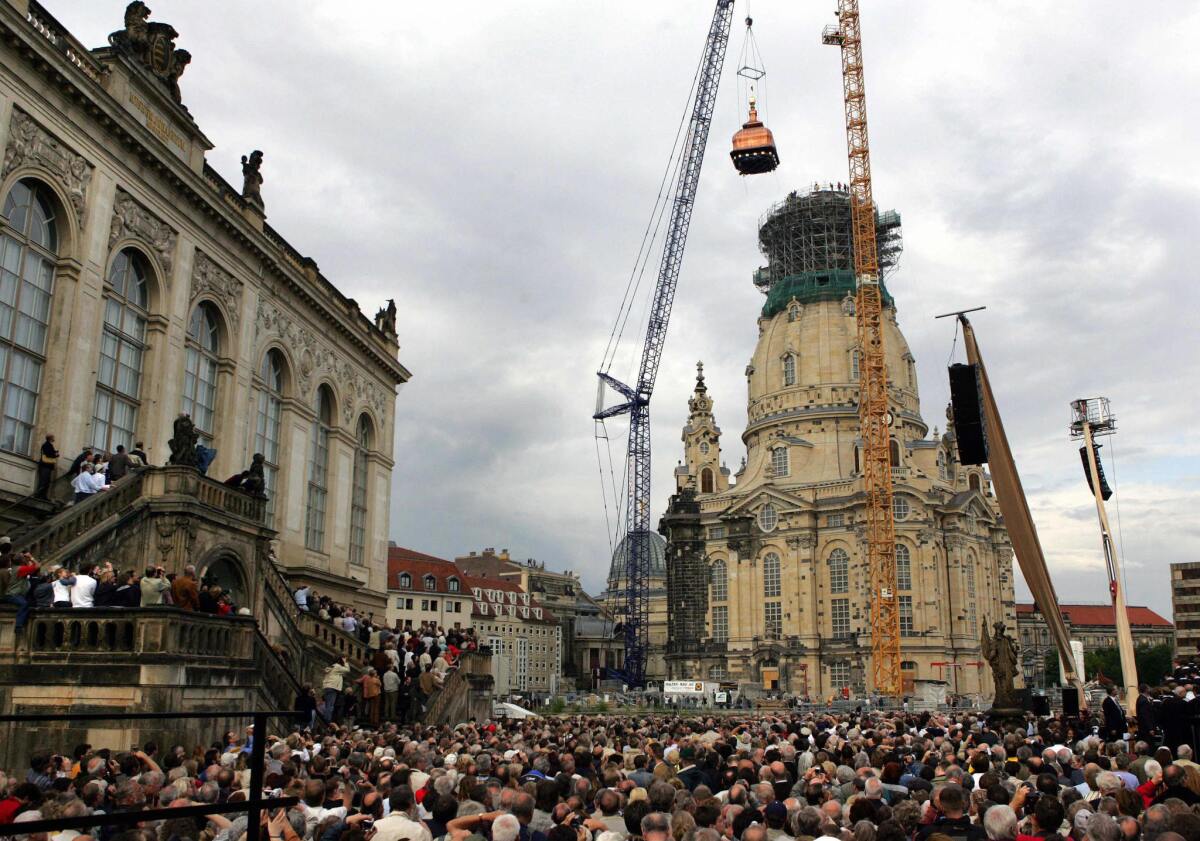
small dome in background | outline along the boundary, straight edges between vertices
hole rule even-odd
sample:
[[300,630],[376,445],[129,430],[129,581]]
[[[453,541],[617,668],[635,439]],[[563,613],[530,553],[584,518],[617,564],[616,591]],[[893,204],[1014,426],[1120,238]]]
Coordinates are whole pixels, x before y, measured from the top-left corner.
[[[623,591],[626,585],[625,575],[629,552],[630,535],[626,535],[613,553],[607,584],[609,592]],[[657,578],[661,582],[666,580],[666,539],[656,532],[649,532],[649,539],[650,556],[648,574],[652,582]]]

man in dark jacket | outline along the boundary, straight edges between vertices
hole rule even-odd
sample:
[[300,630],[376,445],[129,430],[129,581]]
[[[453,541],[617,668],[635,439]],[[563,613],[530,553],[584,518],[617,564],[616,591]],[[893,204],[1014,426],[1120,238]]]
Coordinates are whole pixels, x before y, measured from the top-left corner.
[[1102,703],[1105,736],[1108,741],[1115,741],[1121,739],[1126,731],[1126,717],[1118,696],[1119,688],[1114,684],[1108,687],[1108,693]]
[[132,465],[132,460],[126,451],[125,445],[118,445],[115,453],[109,461],[107,469],[107,476],[109,484],[115,483],[127,475]]
[[1156,726],[1154,702],[1149,693],[1149,686],[1143,683],[1139,687],[1139,695],[1136,701],[1135,713],[1139,738],[1152,745],[1153,734]]
[[704,776],[702,772],[695,764],[695,748],[690,745],[685,745],[680,750],[681,767],[677,774],[678,778],[689,791],[693,791],[696,787],[704,782]]
[[943,834],[957,841],[986,841],[987,837],[985,829],[972,823],[964,813],[965,803],[965,793],[960,785],[949,783],[940,788],[935,796],[941,815],[932,822],[922,827],[916,834],[916,841],[926,841],[933,834]]

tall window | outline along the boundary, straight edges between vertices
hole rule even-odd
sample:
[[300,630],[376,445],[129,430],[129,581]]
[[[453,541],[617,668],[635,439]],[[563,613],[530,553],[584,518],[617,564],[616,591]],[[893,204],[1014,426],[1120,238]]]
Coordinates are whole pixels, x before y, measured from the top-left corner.
[[718,560],[713,563],[710,571],[711,599],[715,602],[722,602],[727,601],[728,595],[728,588],[727,567],[724,560]]
[[861,353],[858,349],[852,351],[851,356],[851,381],[857,381],[860,377],[860,373]]
[[428,574],[423,578],[424,589],[428,591],[432,591],[436,590],[436,579],[432,574]]
[[365,414],[360,417],[357,430],[352,487],[350,544],[350,562],[362,566],[365,557],[368,490],[369,454],[372,444],[372,430],[369,418]]
[[937,455],[937,465],[939,478],[943,480],[947,479],[948,470],[947,465],[947,459],[945,451],[939,448]]
[[794,354],[789,353],[784,356],[783,364],[784,374],[784,384],[787,386],[792,386],[796,384],[796,359]]
[[4,201],[3,212],[8,222],[0,241],[0,386],[3,390],[0,426],[0,449],[25,455],[30,453],[44,358],[58,240],[53,201],[48,190],[35,181],[27,179],[15,184]]
[[714,493],[714,475],[712,469],[705,467],[701,473],[701,493]]
[[399,587],[402,589],[411,589],[412,583],[412,579],[410,574],[406,572],[400,574],[399,579]]
[[309,462],[309,479],[306,510],[306,548],[316,551],[324,551],[329,443],[333,417],[332,393],[323,384],[317,391],[316,417],[313,422],[310,445]]
[[777,638],[781,635],[782,629],[781,606],[780,602],[767,602],[764,606],[764,629],[767,637],[772,637]]
[[763,532],[770,532],[774,530],[778,523],[778,513],[774,506],[768,502],[759,509],[758,516],[758,525]]
[[264,456],[264,474],[267,496],[266,521],[269,526],[274,523],[275,497],[278,481],[278,471],[283,389],[283,358],[277,350],[269,350],[264,358],[260,372],[261,384],[257,392],[256,420],[254,450]]
[[447,588],[448,592],[456,593],[460,591],[460,582],[458,578],[454,577],[450,577],[447,581]]
[[778,554],[771,552],[764,557],[763,566],[764,597],[780,597],[781,591],[780,558]]
[[712,638],[714,642],[725,642],[728,638],[728,607],[723,605],[712,608]]
[[899,620],[901,635],[908,637],[915,636],[915,632],[913,608],[913,597],[910,595],[900,595],[898,598],[899,614]]
[[779,477],[784,477],[789,475],[789,452],[787,447],[781,446],[772,450],[772,471],[774,476]]
[[896,573],[898,590],[905,591],[912,589],[912,580],[911,557],[908,547],[902,544],[897,544],[895,548]]
[[182,412],[189,414],[202,442],[206,444],[211,443],[215,430],[214,422],[215,416],[219,341],[217,317],[214,306],[203,301],[192,311],[187,334],[185,375],[182,405]]
[[103,329],[93,416],[92,445],[105,452],[113,453],[118,444],[130,446],[135,442],[148,310],[147,273],[145,259],[135,249],[124,249],[114,259],[108,278],[109,288],[106,293]]
[[850,637],[850,625],[849,600],[844,598],[831,599],[831,614],[832,636],[836,638]]
[[848,555],[844,549],[836,548],[831,552],[828,560],[830,581],[830,592],[835,594],[842,593],[848,593]]
[[976,604],[976,579],[975,560],[973,555],[967,555],[965,572],[968,608],[968,622],[971,629],[976,629],[978,622]]
[[901,462],[900,445],[896,439],[891,439],[889,443],[889,447],[890,463],[892,467],[901,467]]
[[839,690],[850,686],[850,679],[851,673],[849,661],[836,661],[830,664],[830,682],[832,687]]

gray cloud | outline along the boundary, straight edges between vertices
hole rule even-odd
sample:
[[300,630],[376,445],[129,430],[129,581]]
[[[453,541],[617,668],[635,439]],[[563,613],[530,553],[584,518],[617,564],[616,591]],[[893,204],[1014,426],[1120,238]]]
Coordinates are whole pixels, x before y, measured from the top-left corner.
[[[355,4],[179,0],[154,6],[195,57],[182,81],[186,103],[216,146],[210,162],[234,180],[240,153],[266,150],[264,194],[271,222],[366,310],[397,297],[403,360],[416,376],[398,395],[392,534],[399,543],[446,556],[489,545],[582,571],[589,587],[601,586],[608,552],[592,436],[594,374],[681,108],[710,9],[708,3],[529,3]],[[1166,565],[1200,552],[1195,493],[1200,454],[1189,429],[1198,382],[1192,235],[1200,190],[1191,156],[1197,118],[1179,100],[1200,81],[1190,46],[1200,34],[1195,15],[1171,24],[1116,2],[1048,4],[1010,1],[998,4],[867,4],[864,31],[877,200],[904,215],[906,252],[892,285],[921,376],[926,420],[941,426],[952,328],[933,314],[986,302],[976,324],[1062,599],[1103,600],[1106,595],[1095,526],[1075,447],[1065,439],[1069,399],[1098,392],[1111,396],[1123,424],[1115,443],[1131,600],[1169,612]],[[743,118],[731,75],[741,36],[736,27],[654,408],[656,506],[666,504],[696,358],[704,358],[728,463],[736,469],[745,417],[744,366],[753,349],[760,298],[748,282],[758,256],[754,223],[768,205],[805,182],[845,180],[838,59],[816,37],[829,11],[818,4],[755,3],[756,30],[769,73],[763,99],[784,160],[778,173],[753,180],[736,178],[726,158],[728,139]],[[121,2],[60,0],[50,10],[86,43],[99,45],[120,24]]]

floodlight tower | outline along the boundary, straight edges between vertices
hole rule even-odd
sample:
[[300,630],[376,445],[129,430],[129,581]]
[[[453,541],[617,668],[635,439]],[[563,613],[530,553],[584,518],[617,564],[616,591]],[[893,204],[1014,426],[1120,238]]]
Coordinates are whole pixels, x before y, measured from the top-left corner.
[[1135,709],[1138,693],[1138,680],[1131,631],[1121,579],[1120,562],[1112,538],[1104,503],[1112,494],[1104,475],[1099,455],[1099,445],[1095,443],[1095,438],[1114,434],[1116,430],[1116,418],[1112,415],[1108,398],[1095,397],[1072,400],[1072,420],[1069,433],[1072,439],[1084,439],[1080,452],[1086,477],[1095,499],[1113,607],[1123,681],[1123,697],[1127,710]]

